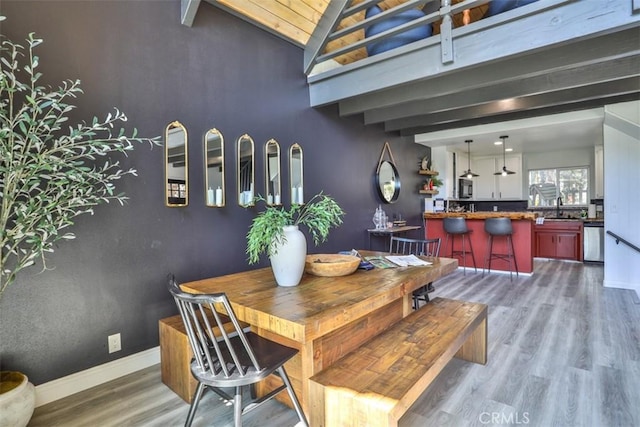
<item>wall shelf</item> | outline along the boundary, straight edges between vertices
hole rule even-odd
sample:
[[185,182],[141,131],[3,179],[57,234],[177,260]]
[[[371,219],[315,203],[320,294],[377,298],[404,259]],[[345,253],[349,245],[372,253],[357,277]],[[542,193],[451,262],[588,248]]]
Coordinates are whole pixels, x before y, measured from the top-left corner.
[[437,190],[419,190],[419,193],[422,194],[436,195],[440,192]]
[[437,171],[427,170],[420,170],[417,172],[421,175],[437,176],[439,174]]

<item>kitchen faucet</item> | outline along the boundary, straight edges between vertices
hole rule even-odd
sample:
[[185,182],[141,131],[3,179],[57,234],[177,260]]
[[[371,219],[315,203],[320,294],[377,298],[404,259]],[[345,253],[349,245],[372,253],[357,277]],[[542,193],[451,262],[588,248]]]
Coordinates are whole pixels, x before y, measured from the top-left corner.
[[564,205],[563,204],[562,198],[563,197],[559,196],[556,201],[556,217],[558,217],[558,219],[561,215],[560,210],[560,206]]

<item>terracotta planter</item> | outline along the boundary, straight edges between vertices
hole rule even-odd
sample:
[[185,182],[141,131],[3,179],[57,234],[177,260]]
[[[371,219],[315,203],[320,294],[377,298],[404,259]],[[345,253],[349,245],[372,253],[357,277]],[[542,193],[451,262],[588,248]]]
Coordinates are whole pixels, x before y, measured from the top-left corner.
[[30,383],[25,375],[19,372],[7,371],[2,371],[0,374],[0,415],[0,427],[26,427],[31,417],[35,407],[35,389],[34,385]]

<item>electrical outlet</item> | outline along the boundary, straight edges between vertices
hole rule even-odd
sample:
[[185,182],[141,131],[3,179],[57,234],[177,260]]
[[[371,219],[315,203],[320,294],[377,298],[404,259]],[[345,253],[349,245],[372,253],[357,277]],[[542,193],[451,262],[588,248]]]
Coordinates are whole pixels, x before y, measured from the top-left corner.
[[120,333],[119,333],[108,336],[108,347],[109,353],[113,353],[121,350],[121,337]]

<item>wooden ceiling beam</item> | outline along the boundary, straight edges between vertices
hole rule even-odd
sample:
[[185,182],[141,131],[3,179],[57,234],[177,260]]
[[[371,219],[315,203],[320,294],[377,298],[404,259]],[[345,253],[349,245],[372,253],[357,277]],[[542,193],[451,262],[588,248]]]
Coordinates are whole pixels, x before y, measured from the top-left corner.
[[494,62],[448,74],[434,76],[415,82],[346,99],[340,102],[340,115],[345,116],[392,107],[405,102],[418,101],[494,85],[503,82],[515,81],[598,62],[603,62],[626,56],[640,55],[640,46],[638,42],[640,33],[637,27],[626,30],[555,47],[541,52],[536,52],[511,59]]
[[629,57],[624,57],[609,61],[581,66],[527,78],[512,79],[506,82],[474,89],[461,91],[423,100],[402,103],[382,109],[376,109],[364,112],[364,121],[366,125],[440,112],[455,109],[461,106],[469,106],[480,105],[501,100],[541,94],[617,80],[640,75],[640,55]]
[[552,116],[557,114],[573,112],[602,107],[606,105],[639,100],[640,98],[637,92],[623,95],[614,95],[586,101],[565,104],[523,111],[512,112],[491,116],[478,117],[462,120],[455,122],[442,123],[429,126],[423,126],[412,128],[406,128],[401,131],[395,133],[402,136],[419,138],[419,134],[425,134],[456,129],[460,130],[468,127],[507,122],[514,120],[527,119],[537,117]]
[[640,77],[636,76],[625,79],[577,88],[568,89],[539,95],[535,95],[509,100],[493,102],[486,104],[459,108],[454,110],[386,122],[384,126],[386,131],[397,131],[404,135],[422,133],[422,129],[440,125],[457,126],[462,122],[472,120],[485,118],[488,123],[496,120],[491,117],[502,116],[508,114],[531,110],[554,108],[562,109],[562,105],[576,105],[580,103],[589,103],[591,109],[594,103],[598,106],[602,106],[605,99],[613,97],[640,97]]

